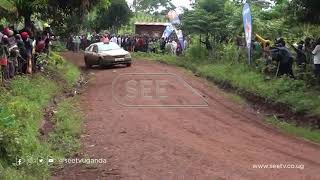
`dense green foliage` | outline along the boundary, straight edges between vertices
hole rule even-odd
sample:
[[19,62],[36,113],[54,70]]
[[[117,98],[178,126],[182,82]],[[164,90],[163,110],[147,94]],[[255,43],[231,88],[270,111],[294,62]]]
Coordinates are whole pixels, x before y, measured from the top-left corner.
[[171,0],[134,0],[132,5],[136,12],[142,12],[153,13],[157,11],[160,7],[162,7],[167,10],[174,9],[175,9],[175,7],[172,3]]
[[[264,1],[248,1],[251,5],[253,20],[253,32],[271,40],[282,36],[291,41],[303,39],[308,36],[317,37],[320,30],[320,26],[316,24],[319,17],[319,1],[311,1],[307,3],[304,1],[291,1],[283,0],[281,1],[275,1],[273,5]],[[218,47],[220,42],[228,42],[233,39],[238,33],[243,33],[242,14],[243,1],[236,0],[232,1],[222,0],[200,0],[195,5],[193,10],[189,10],[182,14],[182,28],[185,33],[190,34],[201,34],[205,36],[209,36],[213,44],[216,43]],[[308,13],[304,14],[298,12],[302,11]]]
[[119,27],[123,24],[127,24],[129,20],[131,15],[131,11],[128,6],[127,2],[124,0],[111,0],[110,3],[111,3],[109,7],[102,8],[98,8],[97,12],[97,16],[93,23],[94,23],[94,26],[92,27],[91,28],[97,31],[98,31],[111,28],[113,32],[116,32]]
[[[219,51],[224,52],[215,55],[215,60],[208,60],[206,50],[197,43],[194,43],[185,53],[185,57],[177,57],[152,54],[151,58],[170,64],[181,66],[191,70],[200,75],[211,80],[222,83],[225,82],[240,90],[254,94],[267,100],[268,101],[282,103],[287,105],[295,112],[312,114],[313,115],[320,116],[320,96],[319,92],[309,86],[305,81],[299,80],[294,80],[286,77],[278,78],[269,78],[260,72],[260,70],[249,66],[244,63],[239,64],[236,60],[237,51],[233,44],[224,45]],[[139,53],[135,56],[142,57],[145,54]]]

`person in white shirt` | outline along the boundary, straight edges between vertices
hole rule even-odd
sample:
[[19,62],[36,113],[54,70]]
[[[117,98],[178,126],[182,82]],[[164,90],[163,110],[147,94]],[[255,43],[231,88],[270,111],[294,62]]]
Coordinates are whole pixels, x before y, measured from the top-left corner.
[[120,47],[121,47],[121,44],[122,40],[120,34],[117,39],[117,42]]
[[314,59],[315,74],[319,81],[320,79],[320,38],[319,38],[316,43],[316,47],[315,48],[312,52],[313,56],[314,54],[314,58],[313,61]]
[[113,35],[110,41],[116,43],[117,45],[117,37]]

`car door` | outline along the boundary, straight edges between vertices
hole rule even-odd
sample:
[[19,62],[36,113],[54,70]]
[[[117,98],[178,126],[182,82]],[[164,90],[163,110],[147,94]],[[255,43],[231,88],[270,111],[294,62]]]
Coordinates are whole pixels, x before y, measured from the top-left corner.
[[87,63],[92,64],[92,51],[93,45],[89,46],[88,48],[86,48],[84,57],[87,62]]
[[94,44],[91,50],[92,54],[91,60],[92,59],[93,64],[99,64],[100,63],[99,60],[98,47],[95,43],[95,46]]

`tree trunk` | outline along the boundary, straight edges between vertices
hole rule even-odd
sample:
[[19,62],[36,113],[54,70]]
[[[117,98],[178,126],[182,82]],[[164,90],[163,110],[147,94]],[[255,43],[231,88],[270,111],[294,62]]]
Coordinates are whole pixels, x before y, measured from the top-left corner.
[[26,14],[22,17],[24,17],[24,24],[25,28],[30,27],[31,27],[31,13],[27,13],[29,14]]

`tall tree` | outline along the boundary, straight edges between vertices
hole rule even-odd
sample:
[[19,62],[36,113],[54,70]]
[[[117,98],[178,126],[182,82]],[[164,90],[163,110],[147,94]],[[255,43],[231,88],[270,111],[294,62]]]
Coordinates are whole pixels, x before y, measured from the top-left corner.
[[150,13],[154,13],[156,11],[161,7],[168,10],[173,9],[175,9],[175,7],[172,3],[171,0],[134,0],[133,5],[134,9],[136,12],[138,11],[142,12],[141,11]]
[[116,31],[122,25],[128,23],[132,14],[132,13],[126,1],[124,0],[112,0],[110,1],[110,5],[111,6],[107,7],[98,8],[97,15],[97,16],[95,20],[95,26],[96,30],[108,29],[110,28],[114,31]]
[[30,26],[31,22],[31,16],[34,14],[40,15],[40,17],[46,19],[50,19],[54,21],[64,22],[66,16],[69,16],[77,14],[77,16],[83,17],[92,7],[99,3],[110,1],[108,0],[69,0],[13,0],[4,0],[13,4],[18,13],[18,17],[23,17],[24,19],[25,26]]
[[225,0],[199,0],[197,4],[195,6],[194,10],[190,10],[185,12],[182,17],[182,27],[184,31],[189,32],[193,32],[206,35],[206,36],[210,36],[214,37],[215,40],[218,41],[222,40],[225,35],[224,34],[227,25],[227,21],[225,18],[225,14],[224,8]]
[[39,12],[39,10],[46,6],[47,0],[11,0],[14,4],[17,10],[18,14],[19,17],[23,17],[24,19],[25,27],[30,26],[31,24],[31,15],[35,12]]
[[289,2],[289,6],[288,10],[291,12],[291,16],[295,16],[297,19],[298,20],[302,22],[308,22],[320,24],[320,1],[318,0],[293,0]]

